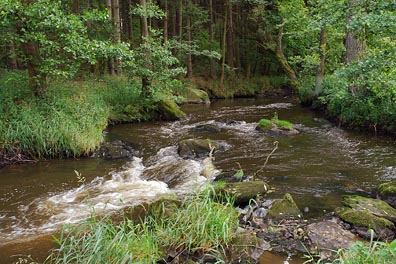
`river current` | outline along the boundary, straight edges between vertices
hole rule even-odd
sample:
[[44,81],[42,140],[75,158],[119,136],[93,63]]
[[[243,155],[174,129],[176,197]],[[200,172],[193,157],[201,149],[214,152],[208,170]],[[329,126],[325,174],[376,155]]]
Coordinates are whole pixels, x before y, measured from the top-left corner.
[[[377,137],[373,135],[343,130],[292,100],[239,99],[215,101],[210,105],[184,105],[183,110],[189,115],[185,119],[174,122],[148,122],[111,126],[104,133],[107,141],[124,140],[135,146],[139,154],[130,159],[106,160],[95,158],[52,160],[29,164],[10,166],[0,169],[0,263],[10,263],[27,254],[40,258],[46,255],[51,245],[51,235],[59,231],[64,224],[75,224],[95,214],[117,211],[129,206],[153,201],[170,194],[185,195],[215,176],[219,171],[242,168],[246,174],[253,174],[259,170],[274,147],[274,142],[278,141],[278,148],[270,158],[267,164],[257,177],[267,182],[274,191],[270,196],[277,197],[290,192],[300,207],[309,210],[305,217],[318,216],[341,205],[342,194],[358,192],[369,192],[380,183],[396,179],[396,139],[391,137]],[[177,142],[189,138],[209,138],[218,142],[222,148],[214,154],[214,159],[182,159],[177,153]],[[299,135],[274,137],[264,135],[254,129],[261,118],[271,118],[275,113],[281,118],[293,122],[301,132]],[[193,128],[206,124],[212,124],[219,128],[220,132],[199,131]]]

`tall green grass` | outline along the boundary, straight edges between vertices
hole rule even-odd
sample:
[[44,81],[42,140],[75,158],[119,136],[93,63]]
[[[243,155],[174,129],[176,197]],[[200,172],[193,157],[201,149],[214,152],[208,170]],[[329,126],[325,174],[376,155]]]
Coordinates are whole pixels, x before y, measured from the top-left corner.
[[[86,155],[96,149],[103,140],[102,132],[106,127],[112,116],[122,116],[124,121],[142,120],[139,109],[139,87],[131,85],[127,80],[117,77],[113,78],[107,77],[101,80],[74,81],[60,80],[54,80],[49,83],[49,91],[45,98],[35,98],[29,88],[26,72],[2,72],[0,78],[0,154],[23,154],[32,157],[57,157]],[[136,108],[136,112],[130,110],[126,115],[126,110]]]
[[232,236],[238,225],[238,215],[230,202],[224,205],[218,204],[211,199],[211,190],[207,190],[202,193],[188,197],[177,210],[173,210],[172,214],[163,213],[167,210],[165,203],[152,212],[149,216],[144,218],[137,224],[132,220],[125,218],[119,223],[115,223],[107,218],[98,221],[91,220],[78,227],[71,230],[65,230],[60,238],[56,240],[60,247],[50,255],[46,263],[136,263],[155,263],[167,257],[167,252],[174,252],[188,254],[207,253],[219,256],[223,253],[222,247],[232,240]]

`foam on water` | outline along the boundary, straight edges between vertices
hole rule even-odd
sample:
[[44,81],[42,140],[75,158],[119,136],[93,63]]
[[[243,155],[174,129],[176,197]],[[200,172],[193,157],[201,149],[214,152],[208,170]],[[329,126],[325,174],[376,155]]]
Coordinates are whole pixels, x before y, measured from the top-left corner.
[[214,167],[211,159],[199,160],[186,160],[179,157],[175,147],[168,147],[159,150],[157,154],[149,160],[149,165],[145,166],[141,158],[134,157],[131,161],[125,164],[122,169],[104,176],[97,177],[90,182],[70,190],[34,200],[30,203],[19,207],[19,216],[15,219],[9,219],[4,215],[0,215],[0,221],[7,221],[11,223],[8,230],[0,230],[0,244],[10,242],[16,238],[21,239],[58,230],[65,224],[76,224],[88,218],[94,214],[101,215],[120,210],[123,208],[147,202],[151,202],[170,194],[183,195],[204,184],[218,172]]

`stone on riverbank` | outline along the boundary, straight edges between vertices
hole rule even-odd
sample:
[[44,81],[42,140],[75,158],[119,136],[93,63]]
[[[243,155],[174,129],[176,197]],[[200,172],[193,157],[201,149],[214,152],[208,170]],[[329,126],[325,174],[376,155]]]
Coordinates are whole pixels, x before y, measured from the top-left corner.
[[351,208],[354,210],[365,210],[374,215],[378,217],[384,218],[393,222],[396,222],[396,209],[392,207],[384,201],[378,199],[368,198],[356,195],[347,195],[343,197],[343,204],[347,207]]
[[181,157],[186,158],[197,158],[207,156],[215,149],[219,147],[217,143],[213,142],[209,139],[187,139],[179,142],[178,151],[178,153]]
[[268,211],[267,216],[267,218],[272,220],[277,221],[288,219],[298,219],[302,217],[302,213],[300,209],[298,207],[291,195],[287,193],[280,199],[278,199],[274,201],[271,207]]
[[161,100],[157,102],[158,114],[158,118],[162,120],[172,121],[177,120],[178,120],[185,117],[187,115],[182,111],[180,110],[178,106],[174,101],[170,100]]
[[226,256],[228,259],[228,263],[258,263],[259,258],[265,251],[270,249],[270,244],[266,241],[256,236],[256,233],[242,228],[238,228],[237,232],[235,234],[235,238],[231,241],[230,245],[226,250]]
[[190,87],[186,88],[183,94],[183,95],[186,99],[187,103],[194,104],[210,104],[210,101],[209,96],[207,92],[196,88],[195,88]]
[[255,199],[260,195],[264,195],[269,189],[268,184],[262,181],[252,181],[248,182],[239,182],[220,184],[215,187],[216,193],[220,198],[225,194],[234,197],[236,205],[241,205],[248,204],[250,200]]
[[383,183],[378,186],[377,191],[376,193],[377,197],[391,205],[391,206],[396,207],[396,182],[386,182],[388,183]]
[[321,222],[309,224],[306,228],[307,235],[311,242],[311,253],[320,253],[322,259],[328,259],[335,252],[340,248],[344,249],[348,249],[357,239],[355,235],[349,231],[345,230],[339,225],[332,221],[323,221]]
[[395,227],[394,223],[396,220],[396,209],[393,208],[384,201],[377,199],[368,198],[356,195],[347,195],[343,197],[343,203],[345,207],[336,208],[335,213],[338,216],[344,221],[351,224],[353,229],[360,235],[365,238],[369,239],[371,235],[368,229],[374,229],[374,238],[387,239],[395,237],[393,231]]

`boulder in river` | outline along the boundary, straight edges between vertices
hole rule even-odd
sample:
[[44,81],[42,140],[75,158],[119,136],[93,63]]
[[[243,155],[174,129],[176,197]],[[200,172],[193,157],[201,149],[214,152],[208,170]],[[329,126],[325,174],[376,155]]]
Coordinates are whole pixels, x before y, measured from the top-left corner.
[[180,110],[178,106],[174,101],[170,100],[161,100],[157,102],[158,114],[158,118],[162,120],[166,120],[171,121],[178,120],[185,117],[187,115],[182,111]]
[[375,238],[385,239],[392,238],[394,235],[393,231],[395,227],[394,223],[396,220],[396,209],[393,208],[384,201],[377,199],[368,198],[356,195],[348,195],[343,198],[344,207],[336,208],[335,213],[338,216],[344,221],[351,224],[353,229],[360,235],[366,238],[370,238],[371,234],[367,229],[373,229]]
[[106,142],[102,143],[102,144],[99,148],[93,155],[93,157],[102,157],[105,159],[114,159],[127,158],[131,158],[134,156],[138,155],[138,151],[135,148],[132,143],[126,141],[120,140],[114,140],[116,141]]
[[293,127],[293,124],[289,122],[288,121],[275,119],[276,120],[270,119],[272,120],[266,119],[261,119],[256,127],[256,130],[263,132],[268,135],[273,136],[289,136],[299,134],[299,131]]
[[207,156],[217,148],[218,148],[218,144],[214,142],[209,139],[186,139],[179,142],[178,151],[178,153],[181,157],[186,158],[195,158]]
[[279,221],[289,219],[298,219],[302,217],[302,213],[300,209],[298,207],[291,195],[287,193],[280,199],[278,199],[273,202],[271,207],[268,211],[267,216],[267,218],[275,221]]
[[248,181],[246,182],[241,182],[227,183],[216,185],[215,189],[217,195],[221,196],[225,194],[234,197],[236,205],[243,205],[256,198],[260,195],[264,195],[269,189],[268,184],[262,181]]
[[386,182],[388,183],[383,183],[378,186],[376,192],[377,197],[391,205],[391,206],[396,207],[396,182]]

